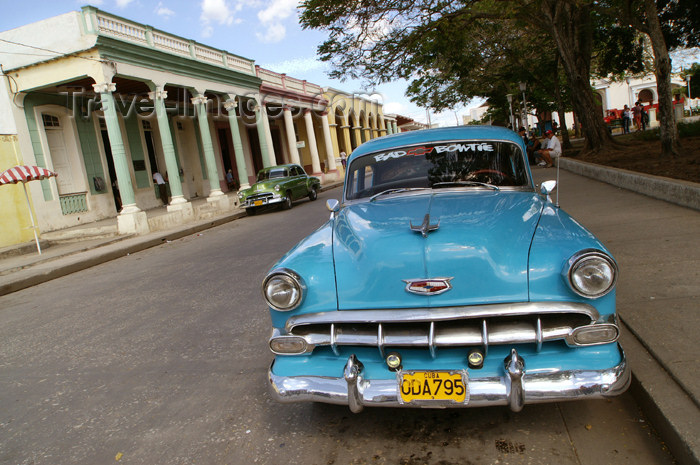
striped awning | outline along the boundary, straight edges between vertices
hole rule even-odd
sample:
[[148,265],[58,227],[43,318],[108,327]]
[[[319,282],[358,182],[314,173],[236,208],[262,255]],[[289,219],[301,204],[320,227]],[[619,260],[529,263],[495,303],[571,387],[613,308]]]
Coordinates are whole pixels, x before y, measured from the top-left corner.
[[0,185],[7,184],[25,183],[29,181],[44,179],[55,176],[58,174],[47,169],[35,166],[22,165],[10,168],[0,174]]

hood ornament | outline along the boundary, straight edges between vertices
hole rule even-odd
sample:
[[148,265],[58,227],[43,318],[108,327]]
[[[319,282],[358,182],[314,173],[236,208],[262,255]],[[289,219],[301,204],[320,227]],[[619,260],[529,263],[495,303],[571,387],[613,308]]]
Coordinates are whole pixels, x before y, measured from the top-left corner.
[[437,230],[439,227],[439,220],[437,224],[430,224],[430,215],[426,214],[421,225],[417,226],[414,226],[411,221],[409,221],[410,229],[415,232],[420,232],[424,238],[427,238],[428,233]]
[[450,282],[454,277],[441,277],[439,278],[429,278],[407,279],[403,280],[406,284],[405,290],[410,293],[429,296],[432,295],[437,295],[446,292],[452,288]]

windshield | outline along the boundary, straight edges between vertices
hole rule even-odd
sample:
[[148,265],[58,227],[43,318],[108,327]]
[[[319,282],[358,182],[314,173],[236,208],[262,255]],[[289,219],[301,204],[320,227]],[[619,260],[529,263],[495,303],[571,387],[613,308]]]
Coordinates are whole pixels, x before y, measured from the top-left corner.
[[276,168],[268,170],[259,171],[257,180],[258,182],[270,179],[282,178],[288,176],[285,168]]
[[441,142],[418,146],[402,147],[357,158],[349,165],[346,189],[346,199],[350,200],[371,197],[386,190],[420,188],[437,188],[467,186],[529,186],[529,179],[520,146],[512,142],[480,141]]

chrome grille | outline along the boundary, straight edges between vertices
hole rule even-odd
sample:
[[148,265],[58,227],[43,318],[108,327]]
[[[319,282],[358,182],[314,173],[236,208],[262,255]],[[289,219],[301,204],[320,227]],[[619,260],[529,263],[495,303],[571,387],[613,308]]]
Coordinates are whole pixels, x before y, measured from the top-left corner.
[[253,200],[270,199],[274,196],[273,195],[272,193],[261,193],[257,194],[252,194],[247,197],[246,200]]
[[487,352],[490,345],[534,344],[539,352],[543,343],[548,341],[563,340],[570,344],[572,332],[577,328],[602,323],[610,323],[609,319],[601,319],[595,308],[586,304],[562,302],[506,304],[426,309],[379,310],[356,310],[297,315],[288,320],[285,328],[288,336],[302,337],[306,342],[310,351],[319,346],[330,346],[337,355],[341,346],[376,346],[384,357],[386,347],[426,348],[434,358],[438,348],[481,346]]

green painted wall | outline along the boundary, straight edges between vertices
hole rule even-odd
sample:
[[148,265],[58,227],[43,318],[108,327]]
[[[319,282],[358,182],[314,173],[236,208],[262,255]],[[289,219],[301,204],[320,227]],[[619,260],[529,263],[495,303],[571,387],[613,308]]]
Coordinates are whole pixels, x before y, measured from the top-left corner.
[[[138,188],[145,188],[150,186],[150,178],[148,170],[146,169],[145,156],[141,140],[140,122],[135,113],[129,115],[129,117],[124,119],[126,131],[136,182]],[[145,169],[137,170],[141,165]]]
[[92,115],[90,119],[85,119],[81,117],[75,118],[75,122],[78,132],[79,141],[91,194],[96,195],[109,193],[107,188],[101,191],[96,191],[94,179],[97,177],[102,178],[106,185],[107,181],[104,174],[100,151]]
[[[65,99],[57,96],[53,96],[33,94],[30,94],[25,97],[23,104],[31,142],[33,151],[37,166],[47,168],[46,160],[41,143],[39,132],[39,126],[36,121],[34,107],[49,104],[55,104],[65,106]],[[43,196],[45,201],[53,200],[53,195],[50,188],[50,182],[47,180],[42,180],[41,183]]]

